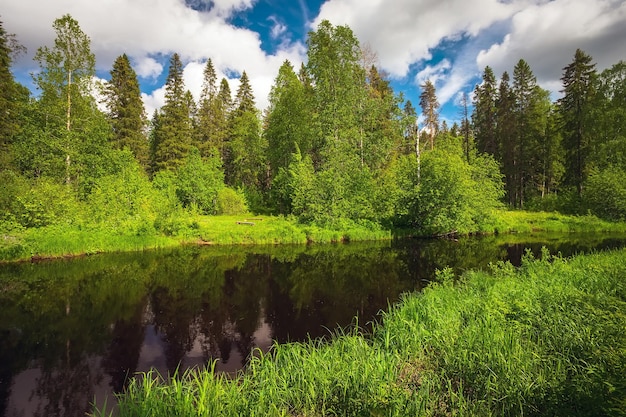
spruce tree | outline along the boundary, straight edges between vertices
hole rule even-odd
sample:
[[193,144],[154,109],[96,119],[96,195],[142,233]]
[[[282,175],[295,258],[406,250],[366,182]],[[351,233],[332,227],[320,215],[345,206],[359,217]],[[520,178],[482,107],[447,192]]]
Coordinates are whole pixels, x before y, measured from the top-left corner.
[[516,133],[515,108],[515,97],[511,88],[509,74],[505,71],[501,76],[496,103],[496,131],[500,144],[502,156],[502,160],[501,164],[503,173],[505,177],[505,188],[509,205],[514,206],[517,199],[517,165],[518,161]]
[[572,63],[565,67],[561,80],[563,84],[563,97],[559,100],[559,104],[563,125],[563,142],[566,160],[566,174],[565,178],[566,184],[575,187],[579,195],[581,195],[584,181],[588,173],[587,164],[591,145],[590,130],[591,105],[595,91],[596,70],[591,57],[581,50],[577,49]]
[[191,145],[193,132],[190,117],[190,104],[184,84],[183,77],[183,67],[179,56],[176,52],[171,58],[166,84],[165,103],[161,110],[156,127],[158,131],[154,133],[158,138],[154,152],[154,167],[157,171],[165,169],[173,170],[182,164]]
[[208,59],[203,72],[203,80],[202,89],[199,101],[198,112],[198,139],[199,143],[198,147],[202,156],[206,157],[219,150],[218,133],[220,122],[220,111],[218,98],[217,75],[211,59]]
[[225,165],[225,175],[227,184],[234,186],[242,186],[249,190],[259,190],[267,184],[267,166],[265,162],[266,147],[262,136],[259,115],[255,104],[254,95],[245,70],[240,79],[240,84],[236,94],[233,110],[230,115],[229,125],[230,137],[228,145],[229,152]]
[[215,129],[214,136],[212,141],[219,151],[219,154],[223,164],[225,164],[229,157],[229,152],[228,143],[230,139],[230,131],[229,120],[233,105],[232,93],[227,79],[224,78],[221,80],[215,105]]
[[145,132],[147,122],[139,85],[135,71],[131,68],[130,61],[125,53],[116,59],[111,70],[111,79],[106,86],[106,91],[108,115],[113,131],[111,139],[113,146],[118,149],[128,148],[145,169],[148,164],[148,143]]
[[500,149],[496,132],[496,112],[497,86],[495,76],[491,68],[486,66],[482,78],[482,83],[476,86],[473,99],[474,109],[472,115],[472,119],[476,141],[476,146],[478,151],[487,153],[493,155],[497,160],[501,160]]
[[431,151],[434,148],[434,141],[439,129],[439,110],[440,105],[437,99],[435,87],[433,83],[429,80],[421,85],[422,91],[420,95],[420,105],[424,119],[424,124],[427,131]]

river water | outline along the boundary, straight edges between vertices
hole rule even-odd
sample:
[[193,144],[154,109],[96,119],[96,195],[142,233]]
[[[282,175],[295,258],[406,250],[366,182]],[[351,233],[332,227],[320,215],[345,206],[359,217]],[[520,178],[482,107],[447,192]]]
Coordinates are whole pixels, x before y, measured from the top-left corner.
[[32,263],[0,265],[0,417],[27,416],[84,416],[95,404],[114,403],[114,393],[123,391],[128,376],[154,368],[163,375],[195,366],[203,366],[215,360],[217,372],[234,373],[243,368],[254,349],[268,350],[272,344],[328,336],[337,330],[357,324],[365,328],[404,292],[419,291],[433,279],[436,270],[449,266],[456,271],[487,267],[490,262],[507,260],[517,265],[527,249],[538,255],[542,246],[566,256],[576,253],[626,246],[626,236],[576,234],[466,238],[458,240],[401,240],[390,242],[369,242],[334,245],[230,247],[183,247],[178,249],[114,254]]

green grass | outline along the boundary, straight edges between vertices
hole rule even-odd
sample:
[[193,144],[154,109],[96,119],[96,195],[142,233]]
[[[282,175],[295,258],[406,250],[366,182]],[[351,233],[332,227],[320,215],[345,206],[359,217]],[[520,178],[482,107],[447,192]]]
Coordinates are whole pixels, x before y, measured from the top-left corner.
[[[408,416],[493,416],[497,415],[622,416],[626,414],[626,282],[626,250],[620,250],[565,260],[544,254],[541,260],[525,259],[518,270],[507,264],[496,265],[489,271],[473,271],[456,278],[449,269],[439,273],[437,282],[418,294],[407,295],[383,315],[370,336],[357,331],[339,332],[328,340],[274,346],[269,354],[256,354],[245,372],[230,380],[223,376],[213,376],[213,369],[188,371],[171,379],[164,379],[150,372],[133,379],[127,391],[120,398],[120,416]],[[95,410],[96,417],[107,413]]]
[[593,215],[579,216],[565,215],[554,212],[539,212],[496,210],[492,215],[493,220],[483,227],[483,231],[489,233],[505,233],[556,232],[560,233],[587,232],[626,232],[626,223],[611,222],[602,220]]
[[[110,228],[104,225],[59,225],[8,232],[0,232],[0,262],[83,255],[104,252],[133,251],[176,246],[182,244],[245,245],[325,243],[373,240],[387,240],[392,238],[419,234],[414,231],[400,230],[390,231],[373,222],[356,222],[340,219],[332,226],[324,226],[301,224],[295,218],[283,217],[246,215],[234,216],[201,216],[182,214],[167,224],[167,233],[155,231],[153,226],[147,227],[131,223],[126,227]],[[488,234],[497,233],[521,233],[544,232],[554,233],[607,232],[626,232],[626,223],[614,223],[603,221],[593,216],[568,216],[555,213],[512,211],[501,210],[493,213],[492,220],[476,232]]]

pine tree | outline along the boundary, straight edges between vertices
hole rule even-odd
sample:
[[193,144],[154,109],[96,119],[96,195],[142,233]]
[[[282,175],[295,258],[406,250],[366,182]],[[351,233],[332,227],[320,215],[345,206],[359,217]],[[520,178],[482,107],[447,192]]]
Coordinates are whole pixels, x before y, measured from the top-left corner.
[[114,147],[118,149],[128,148],[145,169],[148,164],[148,143],[145,132],[147,122],[139,85],[135,71],[131,68],[130,61],[125,53],[116,59],[111,70],[111,80],[107,83],[106,90],[108,114],[113,131],[112,142]]
[[166,84],[165,103],[161,110],[157,126],[159,132],[155,133],[159,139],[154,150],[154,166],[157,171],[165,169],[172,170],[181,165],[192,143],[193,132],[190,117],[190,106],[189,97],[185,88],[183,78],[183,67],[179,55],[176,53],[172,55]]
[[438,110],[440,105],[437,99],[435,87],[433,83],[428,79],[421,87],[422,91],[420,95],[420,105],[424,119],[424,123],[430,145],[430,150],[434,149],[434,143],[439,127],[439,114]]
[[591,105],[595,91],[594,85],[596,77],[595,64],[592,63],[592,58],[581,50],[577,49],[572,63],[563,69],[563,75],[561,79],[563,83],[563,96],[559,101],[560,110],[563,123],[563,142],[566,158],[566,184],[570,185],[575,187],[579,195],[581,195],[584,181],[587,175],[587,162],[590,150],[590,125]]
[[476,146],[478,151],[488,153],[494,156],[497,160],[501,160],[500,151],[496,131],[496,111],[497,87],[494,72],[488,65],[483,72],[482,83],[476,86],[473,99],[474,109],[472,116],[472,120],[476,139]]

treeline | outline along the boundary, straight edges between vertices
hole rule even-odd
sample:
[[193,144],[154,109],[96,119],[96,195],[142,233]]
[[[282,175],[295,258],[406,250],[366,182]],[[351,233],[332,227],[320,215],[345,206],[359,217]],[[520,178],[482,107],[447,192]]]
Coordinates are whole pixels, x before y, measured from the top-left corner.
[[[469,114],[469,99],[464,95],[464,111],[459,124],[440,123],[435,87],[428,80],[422,87],[420,102],[424,123],[418,130],[418,114],[412,103],[395,94],[371,53],[361,48],[350,28],[324,22],[308,36],[307,63],[296,70],[288,60],[282,65],[271,90],[268,107],[261,115],[245,71],[234,96],[226,79],[219,80],[211,60],[206,61],[202,90],[197,103],[184,84],[182,59],[174,53],[170,60],[164,106],[148,118],[143,106],[137,77],[126,54],[116,58],[108,83],[94,86],[95,60],[88,37],[69,14],[54,21],[55,45],[38,48],[35,57],[40,69],[32,76],[40,94],[36,98],[14,80],[10,70],[16,39],[0,28],[0,135],[1,229],[15,229],[60,223],[77,225],[95,223],[139,233],[177,233],[185,213],[217,214],[250,211],[295,216],[301,221],[336,227],[348,223],[416,228],[425,234],[489,230],[492,210],[506,202],[513,207],[551,208],[574,212],[591,210],[604,217],[626,219],[625,150],[626,93],[623,61],[598,76],[589,57],[579,51],[564,73],[564,98],[551,104],[548,93],[540,88],[524,60],[515,67],[512,86],[506,73],[498,84],[489,67],[475,93],[473,114]],[[602,199],[609,188],[613,200],[608,204]]]

